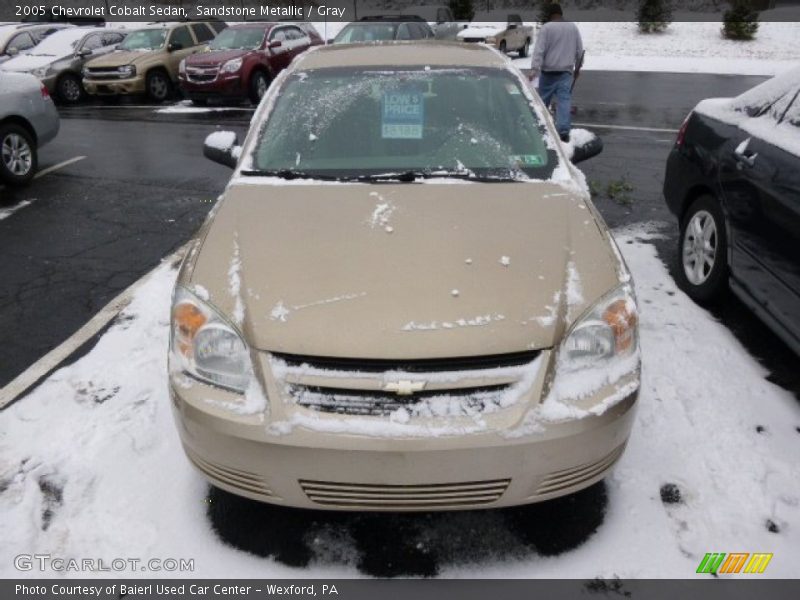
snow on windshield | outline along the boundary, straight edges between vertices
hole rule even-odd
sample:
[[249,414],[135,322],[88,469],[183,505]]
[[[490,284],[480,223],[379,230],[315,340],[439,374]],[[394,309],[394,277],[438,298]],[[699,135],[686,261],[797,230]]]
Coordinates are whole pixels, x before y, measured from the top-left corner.
[[130,50],[147,51],[160,48],[165,42],[167,33],[166,29],[143,29],[131,33],[126,38],[118,47],[121,50]]
[[43,55],[61,57],[72,53],[81,39],[88,34],[92,30],[80,29],[65,29],[67,30],[58,31],[48,36],[31,51],[31,55]]

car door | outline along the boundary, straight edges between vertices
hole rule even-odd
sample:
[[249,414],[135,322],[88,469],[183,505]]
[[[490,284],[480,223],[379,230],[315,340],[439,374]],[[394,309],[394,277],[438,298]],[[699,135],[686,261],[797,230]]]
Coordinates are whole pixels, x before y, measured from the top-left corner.
[[188,25],[182,25],[175,28],[171,31],[167,46],[168,52],[168,56],[166,60],[170,74],[173,80],[177,79],[178,68],[181,61],[188,56],[200,50],[193,36]]
[[766,114],[747,119],[739,126],[737,135],[724,146],[720,162],[720,181],[731,223],[731,266],[735,286],[740,286],[800,345],[800,105],[800,86],[776,102]]
[[277,26],[270,31],[268,40],[268,47],[273,57],[272,63],[275,68],[276,72],[281,70],[287,67],[292,58],[291,49],[288,44],[286,26]]
[[307,33],[306,33],[297,26],[290,26],[286,28],[286,38],[290,53],[291,56],[289,60],[293,59],[293,58],[309,48],[311,44],[311,40]]

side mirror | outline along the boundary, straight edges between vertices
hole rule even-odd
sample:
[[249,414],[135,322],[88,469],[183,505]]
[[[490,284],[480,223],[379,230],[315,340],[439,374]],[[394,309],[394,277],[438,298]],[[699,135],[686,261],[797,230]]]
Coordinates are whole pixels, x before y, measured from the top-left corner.
[[80,49],[76,54],[77,57],[81,58],[85,58],[92,55],[93,54],[92,50],[88,49]]
[[11,57],[13,57],[19,54],[19,51],[17,47],[12,47],[7,49],[6,54]]
[[205,157],[212,161],[234,169],[237,164],[242,148],[238,143],[238,137],[236,133],[232,131],[215,131],[206,137],[203,148],[203,153]]
[[593,133],[586,130],[576,129],[571,132],[571,140],[567,145],[567,154],[571,148],[572,152],[570,159],[573,164],[576,164],[598,155],[603,151],[603,141]]
[[268,48],[272,49],[276,48],[280,48],[282,45],[282,41],[278,40],[273,40],[275,41],[270,41],[268,45]]
[[179,42],[170,42],[170,43],[167,48],[168,52],[172,52],[183,49],[183,45]]

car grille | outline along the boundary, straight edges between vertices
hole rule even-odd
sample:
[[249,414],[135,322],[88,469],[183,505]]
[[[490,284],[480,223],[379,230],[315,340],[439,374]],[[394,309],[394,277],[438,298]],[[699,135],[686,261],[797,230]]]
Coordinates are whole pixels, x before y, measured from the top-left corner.
[[188,80],[192,82],[204,83],[213,81],[217,78],[218,70],[217,65],[212,67],[186,67],[186,75]]
[[263,478],[253,473],[216,464],[201,458],[191,451],[186,448],[186,454],[189,459],[197,468],[211,479],[222,483],[232,487],[246,491],[264,498],[273,498],[274,494],[268,486]]
[[626,444],[622,444],[615,449],[609,454],[595,462],[553,472],[548,475],[539,485],[534,497],[548,495],[579,485],[588,481],[603,473],[612,466],[621,455]]
[[471,43],[480,43],[485,42],[485,38],[479,37],[466,37],[461,39],[466,42]]
[[465,416],[495,412],[510,405],[508,390],[520,381],[540,355],[540,350],[498,355],[427,359],[360,359],[304,356],[278,353],[272,355],[274,374],[284,385],[285,394],[298,406],[317,411],[347,415],[386,416],[402,408],[408,409],[410,417]]
[[509,485],[510,478],[485,481],[405,485],[392,485],[334,482],[303,480],[299,481],[304,493],[314,503],[327,506],[352,509],[395,510],[411,510],[440,509],[486,505],[498,501]]
[[120,73],[116,68],[87,68],[85,71],[85,79],[94,80],[125,79],[129,75]]

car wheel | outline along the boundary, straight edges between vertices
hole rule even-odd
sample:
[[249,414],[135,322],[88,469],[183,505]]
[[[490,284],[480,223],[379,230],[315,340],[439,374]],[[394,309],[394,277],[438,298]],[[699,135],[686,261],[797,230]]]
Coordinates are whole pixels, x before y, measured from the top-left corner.
[[269,87],[269,80],[265,74],[261,71],[255,71],[251,77],[250,84],[250,100],[257,105],[266,93]]
[[499,45],[499,50],[500,52],[505,54],[507,51],[507,45],[505,40],[502,40]]
[[689,296],[699,303],[709,303],[719,299],[726,289],[728,271],[726,226],[723,212],[717,200],[708,194],[695,199],[681,220],[679,242],[679,256],[678,281]]
[[66,104],[74,104],[79,102],[84,97],[84,91],[80,79],[72,74],[64,74],[58,79],[56,90],[57,96],[60,101]]
[[519,58],[524,58],[528,56],[529,52],[530,44],[530,38],[527,38],[523,47],[519,49],[518,54]]
[[22,127],[14,124],[0,125],[0,180],[10,185],[23,185],[28,183],[33,177],[36,171],[38,163],[36,145],[30,133]]
[[151,72],[147,75],[146,84],[147,93],[150,99],[156,102],[162,102],[166,100],[170,97],[171,93],[172,84],[168,76],[165,72],[159,70]]

